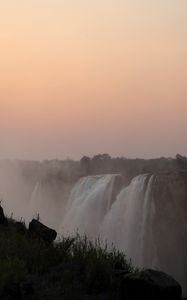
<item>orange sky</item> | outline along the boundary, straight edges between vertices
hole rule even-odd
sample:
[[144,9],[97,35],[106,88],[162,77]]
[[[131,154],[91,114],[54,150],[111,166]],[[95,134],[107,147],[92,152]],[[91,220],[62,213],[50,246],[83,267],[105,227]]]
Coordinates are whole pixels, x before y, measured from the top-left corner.
[[78,158],[85,154],[90,155],[102,152],[107,152],[115,156],[141,157],[174,156],[177,152],[187,155],[187,38],[187,0],[181,0],[125,0],[30,0],[7,0],[0,3],[0,116],[0,134],[1,142],[0,157],[39,159],[46,158]]

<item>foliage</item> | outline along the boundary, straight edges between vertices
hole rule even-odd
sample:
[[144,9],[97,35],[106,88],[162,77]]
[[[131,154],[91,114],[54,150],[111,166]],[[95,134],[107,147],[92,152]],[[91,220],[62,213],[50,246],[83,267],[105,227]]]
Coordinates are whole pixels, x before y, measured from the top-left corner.
[[[134,271],[130,262],[128,262],[124,254],[114,249],[109,250],[106,244],[104,244],[98,239],[93,242],[89,240],[86,236],[81,236],[77,233],[75,236],[63,237],[56,243],[48,245],[45,242],[30,235],[24,223],[16,222],[9,220],[8,227],[0,226],[0,299],[13,299],[4,297],[5,286],[9,291],[15,283],[19,287],[20,299],[83,299],[88,295],[92,295],[92,299],[99,299],[103,293],[108,295],[106,299],[114,299],[118,293],[119,279],[115,272],[121,272],[128,273]],[[30,290],[29,295],[25,296],[25,289],[29,284]]]

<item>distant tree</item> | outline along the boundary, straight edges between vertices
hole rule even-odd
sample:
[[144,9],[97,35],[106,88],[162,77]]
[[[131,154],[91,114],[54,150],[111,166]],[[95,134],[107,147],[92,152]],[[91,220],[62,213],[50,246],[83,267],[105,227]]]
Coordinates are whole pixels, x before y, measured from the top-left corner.
[[111,158],[109,154],[103,153],[105,154],[99,154],[94,156],[93,159],[94,160],[110,160]]
[[90,173],[91,165],[90,166],[91,161],[90,157],[86,156],[83,156],[80,161],[81,167],[84,173],[86,174]]
[[187,169],[187,157],[183,156],[179,154],[176,155],[177,164],[180,168],[185,169]]
[[177,160],[186,161],[187,161],[187,157],[183,156],[179,154],[177,154],[176,157]]

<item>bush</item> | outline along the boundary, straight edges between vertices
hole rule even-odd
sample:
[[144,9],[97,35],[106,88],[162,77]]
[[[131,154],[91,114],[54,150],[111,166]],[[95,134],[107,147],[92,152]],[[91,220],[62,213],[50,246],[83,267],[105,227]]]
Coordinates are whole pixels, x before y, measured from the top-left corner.
[[[118,294],[119,279],[116,275],[116,270],[125,273],[134,272],[131,263],[127,261],[126,256],[122,253],[113,249],[109,250],[106,244],[103,244],[99,239],[93,242],[89,240],[86,236],[77,235],[68,237],[63,237],[56,243],[48,245],[43,241],[31,235],[22,223],[24,230],[19,231],[20,226],[16,226],[16,224],[13,220],[9,220],[9,225],[0,229],[0,287],[2,292],[4,286],[17,284],[20,290],[21,299],[28,299],[23,296],[25,292],[23,289],[25,283],[33,287],[30,290],[34,291],[35,299],[83,299],[83,295],[94,295],[95,299],[102,293],[107,293],[109,299]],[[1,299],[9,299],[5,297],[1,295]]]

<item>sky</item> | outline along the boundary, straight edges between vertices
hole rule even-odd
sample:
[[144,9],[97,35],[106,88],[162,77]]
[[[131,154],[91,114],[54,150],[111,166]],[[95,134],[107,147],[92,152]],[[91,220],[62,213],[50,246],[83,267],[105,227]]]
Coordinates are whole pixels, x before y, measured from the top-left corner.
[[0,158],[38,159],[71,158],[77,159],[85,155],[91,156],[100,153],[108,153],[113,156],[140,157],[147,158],[165,156],[175,156],[178,152],[187,156],[187,0],[53,0],[0,0]]

